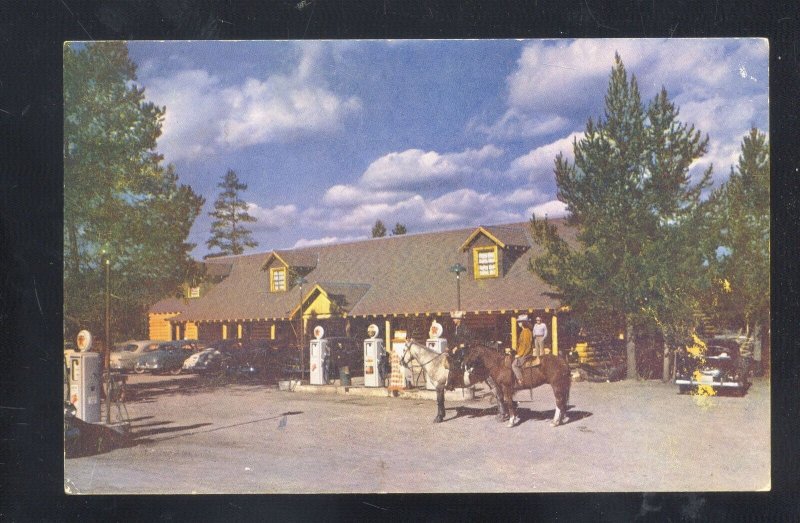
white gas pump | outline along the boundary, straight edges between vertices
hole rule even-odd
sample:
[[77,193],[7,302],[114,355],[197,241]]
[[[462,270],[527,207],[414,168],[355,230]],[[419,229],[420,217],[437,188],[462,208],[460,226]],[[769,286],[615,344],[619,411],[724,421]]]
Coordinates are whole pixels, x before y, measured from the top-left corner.
[[100,396],[102,373],[100,354],[87,351],[91,348],[91,335],[88,331],[84,330],[79,333],[77,340],[77,345],[81,352],[73,352],[67,356],[67,364],[69,383],[69,401],[76,409],[76,416],[86,422],[91,423],[100,422]]
[[385,356],[384,341],[378,338],[379,330],[378,325],[372,324],[367,329],[369,338],[364,340],[364,383],[365,387],[382,387],[384,384],[383,376],[381,371],[383,357]]
[[320,326],[316,326],[313,331],[315,338],[310,341],[310,384],[315,385],[323,385],[327,384],[328,378],[328,368],[329,350],[327,340],[323,339],[324,333],[324,329]]
[[[443,330],[443,326],[434,320],[431,325],[429,332],[430,337],[426,342],[426,347],[430,350],[441,354],[447,350],[447,340],[441,337]],[[430,380],[426,373],[426,390],[435,390],[435,385]]]

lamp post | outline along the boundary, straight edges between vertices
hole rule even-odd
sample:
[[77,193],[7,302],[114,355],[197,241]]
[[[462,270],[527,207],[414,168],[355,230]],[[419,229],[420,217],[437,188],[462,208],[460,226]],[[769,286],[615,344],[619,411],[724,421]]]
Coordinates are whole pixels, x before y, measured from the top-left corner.
[[111,349],[110,328],[110,259],[105,248],[102,251],[102,262],[105,267],[105,343],[104,366],[106,377],[106,422],[110,423],[111,380],[110,367],[110,353]]
[[295,281],[299,288],[299,306],[298,310],[299,326],[299,344],[301,364],[301,383],[304,379],[305,375],[304,346],[305,342],[304,337],[303,310],[303,285],[307,282],[302,276],[298,276]]
[[449,271],[456,274],[457,290],[457,309],[455,310],[461,311],[460,284],[460,274],[466,271],[467,269],[459,263],[457,263],[450,267]]

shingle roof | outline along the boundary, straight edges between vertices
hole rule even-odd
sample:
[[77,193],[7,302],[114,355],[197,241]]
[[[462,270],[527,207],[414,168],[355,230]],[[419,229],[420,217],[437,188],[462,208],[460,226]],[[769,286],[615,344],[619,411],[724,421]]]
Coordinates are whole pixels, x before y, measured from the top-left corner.
[[[330,295],[342,296],[345,304],[341,305],[349,314],[354,316],[446,312],[456,309],[456,281],[449,268],[457,262],[471,267],[471,253],[459,250],[463,243],[477,229],[473,228],[393,236],[348,243],[313,246],[280,252],[282,257],[286,253],[298,260],[314,260],[316,266],[305,276],[304,297],[318,284]],[[210,290],[202,298],[192,301],[178,319],[192,321],[275,319],[288,318],[299,302],[298,287],[290,287],[287,292],[269,293],[269,276],[262,266],[274,253],[268,252],[225,258],[233,264],[229,276]],[[553,290],[527,269],[531,255],[541,255],[541,247],[533,245],[527,231],[529,223],[525,222],[485,228],[503,237],[511,245],[523,245],[528,249],[513,262],[502,277],[476,280],[470,277],[461,276],[461,309],[467,311],[486,311],[557,308],[560,304],[552,295]],[[564,230],[564,223],[558,220],[550,220]]]
[[185,300],[178,298],[165,298],[152,305],[148,310],[149,313],[159,314],[168,313],[179,313],[184,312],[187,308],[187,304]]

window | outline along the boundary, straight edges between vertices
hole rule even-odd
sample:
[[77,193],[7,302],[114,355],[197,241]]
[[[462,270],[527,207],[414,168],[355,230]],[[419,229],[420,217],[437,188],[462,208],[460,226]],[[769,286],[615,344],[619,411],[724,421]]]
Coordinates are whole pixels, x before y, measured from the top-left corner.
[[476,279],[494,277],[498,277],[497,246],[493,246],[489,247],[480,247],[474,249],[474,273]]
[[189,298],[199,298],[200,296],[200,288],[201,287],[198,286],[194,287],[190,287],[189,290]]
[[286,291],[286,268],[274,268],[270,270],[270,292],[279,292]]

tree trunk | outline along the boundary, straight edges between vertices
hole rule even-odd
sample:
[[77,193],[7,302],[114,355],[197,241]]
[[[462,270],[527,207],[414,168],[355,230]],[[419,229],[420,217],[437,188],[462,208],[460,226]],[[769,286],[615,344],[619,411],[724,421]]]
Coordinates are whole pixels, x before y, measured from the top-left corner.
[[634,334],[633,321],[632,317],[628,316],[626,318],[626,343],[627,365],[627,370],[626,379],[638,379],[638,375],[636,363],[636,348],[634,338]]
[[671,374],[672,352],[669,348],[666,342],[664,342],[663,349],[663,357],[662,378],[662,382],[666,383],[671,380]]

